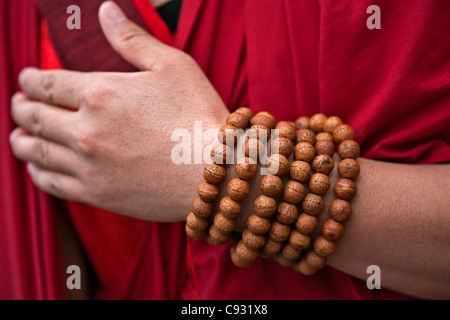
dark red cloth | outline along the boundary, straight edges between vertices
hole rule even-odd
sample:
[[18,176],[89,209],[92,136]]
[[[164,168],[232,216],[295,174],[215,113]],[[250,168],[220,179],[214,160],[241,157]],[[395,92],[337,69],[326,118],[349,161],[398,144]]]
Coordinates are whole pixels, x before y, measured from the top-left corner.
[[[337,115],[355,128],[357,141],[362,145],[363,156],[374,159],[411,163],[434,163],[450,161],[450,135],[447,127],[450,123],[450,43],[446,41],[450,27],[450,2],[410,0],[379,0],[372,3],[381,6],[382,30],[366,29],[367,3],[347,0],[337,2],[332,0],[310,1],[228,0],[224,1],[184,0],[174,45],[190,53],[198,62],[231,110],[248,104],[254,111],[268,110],[279,120],[294,120],[298,116],[322,112],[329,115]],[[311,277],[305,277],[279,265],[270,259],[258,259],[251,268],[241,269],[233,266],[229,258],[229,245],[214,247],[203,241],[186,241],[182,223],[168,224],[141,222],[77,204],[69,204],[72,217],[101,285],[97,297],[107,298],[156,299],[200,298],[205,299],[341,299],[407,298],[387,290],[368,290],[363,282],[328,267]],[[34,249],[27,251],[25,244],[7,252],[7,258],[0,261],[13,274],[10,259],[14,258],[17,266],[23,269],[21,281],[7,281],[8,286],[1,289],[3,294],[26,291],[33,297],[54,297],[59,295],[45,295],[27,262],[41,250],[51,248],[51,243],[32,243]],[[2,144],[2,176],[6,172],[4,185],[17,186],[10,196],[14,203],[2,211],[2,219],[9,219],[17,213],[21,197],[21,171],[7,172],[17,166],[6,146]],[[52,226],[51,209],[34,215],[28,209],[21,209],[22,215],[18,221],[32,225],[44,235],[49,230],[36,225],[33,216]],[[152,8],[138,0],[134,0],[142,16],[152,15],[155,19],[146,19],[147,26],[161,25]],[[2,123],[8,123],[8,130],[1,130],[2,142],[11,128],[8,112],[9,107],[6,99],[1,101]],[[22,225],[9,229],[6,239],[10,244],[17,244]],[[62,278],[46,278],[45,286],[57,287]],[[8,64],[12,56],[1,57],[2,63]],[[46,67],[56,66],[54,59],[50,59]],[[14,67],[15,72],[27,62],[23,61]],[[13,90],[2,91],[2,98],[9,95]],[[7,153],[8,163],[3,163],[3,152]],[[55,266],[45,265],[43,271]],[[7,193],[2,190],[2,201]],[[10,84],[16,78],[8,77]]]

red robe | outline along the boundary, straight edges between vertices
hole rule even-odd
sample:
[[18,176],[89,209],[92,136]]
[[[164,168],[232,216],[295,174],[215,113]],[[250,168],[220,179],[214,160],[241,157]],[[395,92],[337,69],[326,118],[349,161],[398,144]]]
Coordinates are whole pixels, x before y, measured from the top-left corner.
[[[337,115],[354,128],[364,157],[403,163],[437,163],[450,161],[450,62],[450,43],[447,39],[450,28],[450,2],[421,0],[375,1],[381,10],[381,30],[369,30],[366,26],[368,4],[361,1],[235,0],[218,1],[184,0],[177,34],[172,39],[147,0],[133,0],[147,26],[154,35],[191,54],[197,61],[231,110],[247,105],[255,112],[267,110],[279,120],[294,120],[299,116],[322,112],[328,115]],[[269,259],[257,259],[250,268],[242,269],[233,266],[229,258],[229,245],[212,247],[205,240],[195,241],[185,238],[183,223],[156,223],[139,221],[68,201],[67,208],[99,281],[94,297],[121,299],[346,299],[407,298],[387,290],[368,290],[363,282],[329,267],[310,277],[303,276]],[[2,182],[0,216],[0,257],[1,279],[0,298],[64,298],[65,274],[61,263],[55,226],[55,214],[61,214],[62,209],[53,206],[53,199],[34,189],[20,164],[11,155],[6,139],[13,127],[9,114],[9,96],[18,88],[16,82],[18,71],[26,65],[38,65],[38,38],[41,43],[41,68],[58,68],[59,63],[44,27],[40,39],[38,20],[31,2],[24,0],[8,4],[3,1],[0,13],[2,24],[14,26],[0,38],[1,87],[0,168]]]

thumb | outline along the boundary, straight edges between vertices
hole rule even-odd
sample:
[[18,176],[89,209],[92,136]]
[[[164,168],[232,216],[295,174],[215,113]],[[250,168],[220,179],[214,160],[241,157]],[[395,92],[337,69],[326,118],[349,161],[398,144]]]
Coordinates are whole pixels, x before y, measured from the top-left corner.
[[164,59],[167,54],[167,50],[174,50],[172,48],[159,41],[133,22],[127,18],[121,9],[112,1],[104,1],[99,9],[99,21],[104,34],[106,38],[115,51],[121,55],[126,60],[141,70],[145,70],[150,71],[160,62]]

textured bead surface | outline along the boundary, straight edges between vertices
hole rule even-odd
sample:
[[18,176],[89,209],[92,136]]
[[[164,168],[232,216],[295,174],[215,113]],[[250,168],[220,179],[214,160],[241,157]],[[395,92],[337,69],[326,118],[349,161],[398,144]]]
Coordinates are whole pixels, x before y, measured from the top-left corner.
[[253,214],[248,218],[247,223],[247,228],[253,233],[258,235],[263,234],[268,231],[271,225],[271,221],[267,218],[263,218],[255,214]]
[[323,223],[322,228],[322,234],[327,240],[331,241],[335,241],[341,238],[344,232],[344,226],[340,223],[332,219],[328,219]]
[[291,260],[297,260],[300,256],[302,252],[302,250],[295,247],[288,243],[283,246],[281,253],[286,259]]
[[235,145],[239,137],[239,133],[237,129],[234,126],[226,124],[219,129],[217,137],[220,143],[225,144],[229,146]]
[[215,164],[209,164],[205,166],[203,173],[203,178],[208,182],[214,184],[218,184],[224,180],[226,176],[226,172],[225,168],[219,165]]
[[281,137],[274,139],[271,144],[271,153],[274,154],[278,153],[288,158],[291,155],[294,148],[293,143],[288,138],[284,137]]
[[262,141],[268,141],[271,135],[269,128],[266,125],[262,124],[256,124],[251,126],[247,133],[249,138],[258,139],[260,139]]
[[254,209],[254,212],[261,217],[266,218],[271,217],[275,212],[277,208],[277,203],[275,199],[271,197],[263,195],[259,195],[255,200],[253,205]]
[[193,200],[192,205],[192,212],[197,216],[200,218],[205,219],[209,217],[213,212],[213,207],[212,203],[204,201],[199,197],[198,197]]
[[289,237],[289,244],[299,250],[305,249],[306,248],[310,245],[311,241],[311,240],[310,236],[303,234],[297,230],[293,229]]
[[238,177],[244,180],[248,180],[252,178],[257,174],[258,168],[257,162],[253,159],[248,157],[244,157],[240,159],[239,159],[235,165],[235,171]]
[[316,154],[320,155],[321,154],[325,154],[331,157],[334,153],[335,149],[335,146],[333,142],[329,140],[318,140],[315,145],[316,153]]
[[290,226],[281,223],[276,220],[274,220],[271,225],[268,235],[269,233],[269,238],[275,241],[281,242],[286,241],[289,237],[291,230]]
[[344,124],[341,124],[334,129],[333,134],[333,139],[335,143],[339,144],[346,140],[354,140],[354,132],[352,128],[348,125]]
[[272,129],[274,129],[276,122],[275,124],[275,119],[270,114],[263,112],[261,112],[257,114],[250,120],[250,123],[252,126],[256,124],[262,124],[266,126],[271,130]]
[[297,219],[299,214],[298,211],[297,207],[293,204],[284,201],[277,205],[276,212],[277,210],[276,217],[277,221],[284,224],[290,224],[294,223]]
[[314,132],[312,130],[306,129],[300,129],[296,131],[296,143],[304,142],[308,143],[312,145],[315,145],[316,141],[316,137]]
[[212,245],[222,245],[228,242],[231,238],[231,233],[224,233],[217,229],[215,225],[211,225],[209,229],[209,230],[207,238],[207,242]]
[[338,149],[338,153],[341,159],[345,159],[349,158],[354,159],[358,158],[360,154],[360,147],[358,143],[356,141],[352,140],[345,140],[339,145]]
[[200,218],[195,214],[192,212],[190,212],[187,217],[186,219],[186,223],[192,230],[199,231],[205,231],[208,226],[208,221],[204,219]]
[[237,218],[241,212],[242,208],[242,207],[241,203],[236,201],[232,199],[228,196],[227,196],[223,198],[222,198],[219,205],[220,206],[220,210],[225,217],[232,219]]
[[353,180],[345,178],[340,178],[336,183],[334,187],[334,190],[336,197],[345,200],[350,200],[355,196],[357,192],[357,188],[355,183]]
[[328,118],[327,119],[324,124],[323,130],[328,133],[332,135],[336,127],[342,124],[342,120],[338,117],[336,116],[332,116]]
[[195,230],[191,228],[186,224],[185,229],[186,233],[190,238],[198,240],[203,238],[207,236],[207,234],[206,230],[200,231]]
[[316,215],[321,212],[324,206],[324,202],[321,196],[312,193],[308,193],[305,197],[302,203],[302,207],[305,213],[307,213],[311,215]]
[[294,151],[295,159],[298,160],[307,162],[311,162],[314,158],[316,154],[316,151],[314,147],[310,143],[306,142],[299,142],[301,143],[297,143],[294,149]]
[[326,266],[326,260],[325,258],[318,255],[313,251],[309,251],[305,256],[304,260],[309,267],[314,270],[319,270]]
[[201,183],[200,183],[197,189],[198,197],[199,195],[200,199],[207,202],[215,200],[219,194],[219,190],[218,186],[205,181]]
[[325,120],[326,122],[327,118],[324,114],[320,113],[314,115],[310,118],[309,125],[309,129],[310,129],[316,133],[323,131]]
[[248,122],[247,118],[244,114],[235,112],[228,114],[228,116],[226,122],[226,124],[228,124],[240,129],[244,129],[247,128],[248,124]]
[[272,174],[280,176],[286,175],[289,171],[290,169],[289,162],[286,157],[280,154],[272,154],[267,160],[266,167],[268,171]]
[[248,182],[239,178],[234,178],[228,183],[227,188],[227,192],[229,197],[236,201],[241,201],[248,197],[248,196],[250,192],[250,187],[248,183]]
[[281,191],[283,187],[283,183],[281,179],[277,176],[273,175],[266,175],[261,179],[260,184],[260,189],[263,194],[268,196],[273,197],[279,194]]
[[298,218],[295,224],[296,229],[300,232],[305,235],[308,235],[312,233],[316,227],[317,223],[317,218],[314,216],[305,213],[301,213]]
[[301,259],[299,263],[294,266],[294,270],[304,275],[310,276],[314,274],[317,270],[316,270],[312,268],[306,263],[305,259]]
[[230,256],[233,263],[235,265],[239,267],[244,268],[248,267],[252,264],[252,260],[246,260],[244,259],[236,253],[236,245],[233,245],[230,249]]
[[302,117],[297,118],[295,122],[295,126],[296,130],[301,129],[307,129],[309,126],[309,117],[304,116],[300,116]]
[[311,177],[309,183],[309,187],[310,191],[316,194],[320,195],[324,195],[329,189],[330,185],[330,181],[327,175],[326,175],[322,173],[314,173]]
[[341,161],[340,160],[338,167],[338,171],[339,175],[343,178],[346,178],[354,180],[359,176],[360,172],[360,168],[359,164],[356,160],[352,159],[345,159]]
[[309,164],[309,163],[302,161],[295,161],[291,164],[290,169],[290,178],[297,181],[301,182],[305,182],[309,180],[311,175],[311,168]]
[[332,135],[326,132],[321,132],[316,135],[316,144],[319,141],[324,140],[331,141],[332,143],[333,139]]
[[265,236],[263,235],[259,235],[252,233],[249,229],[245,229],[242,234],[242,240],[245,244],[248,247],[252,249],[257,250],[263,247],[265,243]]
[[329,156],[325,154],[319,154],[312,160],[311,165],[311,166],[314,171],[318,173],[322,173],[327,175],[332,171],[334,167],[334,163],[333,159]]
[[261,256],[266,256],[264,257],[272,256],[277,254],[281,251],[283,244],[282,242],[275,241],[269,238],[267,238],[265,244],[263,248],[263,253],[262,251]]
[[297,204],[301,202],[303,199],[305,195],[305,189],[302,183],[293,180],[289,180],[286,184],[283,190],[283,199],[288,202],[293,204]]
[[253,116],[253,114],[252,110],[246,107],[242,107],[240,108],[239,108],[234,111],[235,113],[239,113],[244,115],[249,122]]
[[263,155],[265,151],[265,147],[263,142],[258,139],[254,138],[249,138],[251,139],[246,140],[242,146],[242,150],[246,157],[251,157],[249,158],[257,159],[262,155]]
[[329,213],[330,217],[336,221],[340,222],[344,222],[345,221],[351,216],[352,212],[351,204],[347,201],[340,199],[334,199],[331,203],[329,209]]
[[316,254],[322,257],[327,257],[331,255],[335,252],[336,247],[335,243],[326,239],[322,236],[319,236],[314,242],[314,250]]
[[292,266],[297,262],[293,259],[287,259],[282,253],[280,249],[280,252],[277,254],[273,256],[273,259],[279,263],[281,265],[285,267],[290,267]]
[[258,257],[259,255],[259,251],[257,250],[252,249],[246,246],[244,242],[243,241],[239,241],[237,244],[236,249],[236,254],[240,257],[245,260],[252,261]]
[[285,121],[283,121],[279,123],[274,128],[278,130],[278,137],[284,137],[290,140],[290,141],[294,141],[295,139],[295,135],[296,131],[295,126],[293,123]]
[[231,233],[231,231],[233,231],[235,224],[235,219],[231,219],[227,217],[220,212],[219,212],[214,215],[214,225],[217,230],[223,233]]

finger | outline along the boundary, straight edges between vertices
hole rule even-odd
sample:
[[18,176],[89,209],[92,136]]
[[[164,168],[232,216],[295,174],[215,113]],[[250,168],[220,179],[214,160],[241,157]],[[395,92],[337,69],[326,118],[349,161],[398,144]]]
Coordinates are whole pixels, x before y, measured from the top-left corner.
[[19,83],[22,90],[29,98],[40,100],[53,105],[57,105],[63,107],[68,107],[78,109],[80,104],[79,101],[80,94],[82,93],[86,83],[88,83],[87,74],[82,72],[63,70],[41,70],[36,68],[28,67],[19,72]]
[[81,202],[85,197],[86,192],[84,187],[80,180],[72,176],[43,169],[28,162],[27,169],[35,186],[40,189],[56,197],[68,200]]
[[165,60],[170,53],[176,50],[159,41],[126,17],[122,10],[112,1],[107,1],[102,3],[99,9],[99,21],[105,36],[112,47],[126,60],[141,70],[150,71],[157,67],[158,63]]
[[10,134],[10,143],[13,154],[19,159],[33,163],[44,169],[68,174],[76,176],[77,174],[77,169],[81,168],[78,159],[79,159],[75,152],[65,146],[52,142],[33,136],[28,133],[22,128],[17,128]]
[[71,141],[73,140],[74,122],[74,112],[40,102],[29,100],[23,93],[16,93],[11,100],[11,115],[15,123],[35,135],[50,140],[69,146]]

